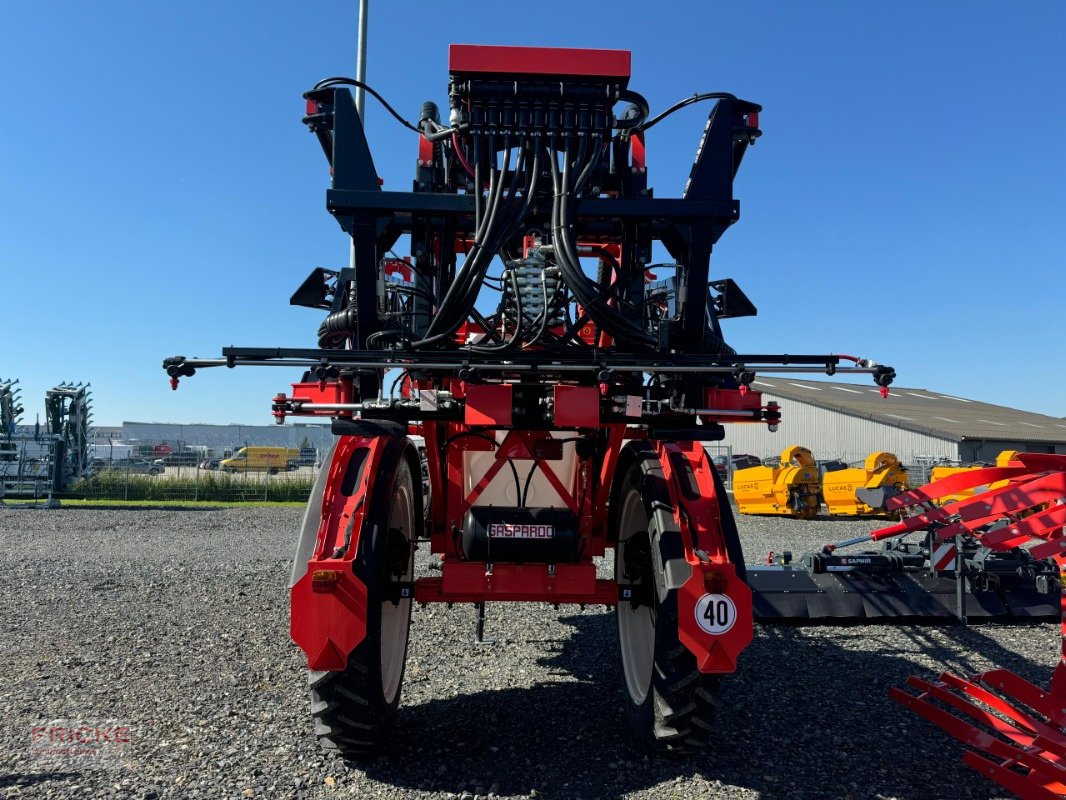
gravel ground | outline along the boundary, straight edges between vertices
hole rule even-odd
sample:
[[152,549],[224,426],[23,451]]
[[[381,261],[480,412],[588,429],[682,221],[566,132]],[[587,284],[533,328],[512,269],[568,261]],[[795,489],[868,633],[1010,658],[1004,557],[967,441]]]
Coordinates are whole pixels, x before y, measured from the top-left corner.
[[[288,639],[287,582],[300,510],[259,508],[195,511],[67,509],[54,511],[0,509],[0,550],[5,586],[0,598],[0,794],[11,797],[234,798],[257,797],[466,798],[481,796],[558,798],[988,798],[997,796],[989,784],[961,764],[961,747],[888,699],[885,690],[913,673],[1007,667],[1038,683],[1047,683],[1055,659],[1057,630],[1053,625],[921,628],[905,626],[763,627],[724,688],[715,749],[697,758],[650,759],[631,751],[623,716],[613,617],[601,608],[490,605],[489,646],[473,646],[473,611],[468,607],[415,609],[398,742],[391,756],[359,767],[320,753],[311,735],[301,653]],[[100,770],[77,764],[50,770],[29,758],[30,726],[54,718],[118,718],[132,728],[123,766]],[[870,529],[866,522],[739,519],[749,561],[761,561],[769,549],[799,551]]]

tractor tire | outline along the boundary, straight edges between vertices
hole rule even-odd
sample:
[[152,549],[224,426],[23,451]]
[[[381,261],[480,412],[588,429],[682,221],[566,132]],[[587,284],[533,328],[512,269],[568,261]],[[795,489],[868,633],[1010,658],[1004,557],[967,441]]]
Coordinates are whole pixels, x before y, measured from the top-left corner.
[[[632,586],[633,600],[618,600],[617,613],[623,692],[628,702],[628,715],[640,749],[653,754],[685,754],[701,751],[709,744],[721,676],[699,672],[694,655],[678,639],[678,589],[670,589],[662,600],[656,589],[651,546],[662,534],[677,530],[664,477],[657,460],[645,457],[632,462],[613,493],[611,514],[613,531],[619,536],[615,549],[615,581]],[[715,475],[722,508],[722,525],[730,556],[742,577],[743,558],[735,523],[719,477]]]
[[400,598],[394,584],[413,581],[413,547],[421,528],[416,514],[420,504],[415,497],[415,487],[408,460],[400,456],[391,475],[382,474],[372,492],[354,566],[356,574],[366,585],[368,594],[367,636],[349,656],[345,671],[309,671],[308,678],[316,738],[324,749],[338,751],[346,757],[359,760],[376,757],[386,746],[400,698],[407,647],[412,602],[410,597]]

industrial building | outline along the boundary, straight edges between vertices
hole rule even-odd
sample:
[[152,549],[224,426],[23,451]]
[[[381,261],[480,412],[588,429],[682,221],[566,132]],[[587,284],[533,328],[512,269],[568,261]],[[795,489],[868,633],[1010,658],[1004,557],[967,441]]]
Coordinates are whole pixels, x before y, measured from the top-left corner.
[[120,428],[94,429],[96,444],[106,443],[106,439],[111,438],[124,444],[141,445],[154,445],[165,444],[177,449],[181,447],[206,447],[215,452],[232,451],[244,446],[256,446],[313,447],[323,451],[332,445],[334,438],[328,424],[303,423],[280,425],[231,425],[124,422]]
[[881,398],[879,388],[868,385],[780,378],[757,379],[751,387],[763,393],[764,401],[776,400],[782,407],[782,424],[775,434],[762,425],[727,425],[725,444],[735,452],[765,457],[775,455],[791,444],[807,446],[818,460],[838,459],[852,464],[862,461],[870,452],[885,450],[896,454],[902,463],[912,465],[942,461],[970,463],[993,462],[998,453],[1005,449],[1050,453],[1066,453],[1066,419],[999,406],[925,389],[892,387],[887,398]]

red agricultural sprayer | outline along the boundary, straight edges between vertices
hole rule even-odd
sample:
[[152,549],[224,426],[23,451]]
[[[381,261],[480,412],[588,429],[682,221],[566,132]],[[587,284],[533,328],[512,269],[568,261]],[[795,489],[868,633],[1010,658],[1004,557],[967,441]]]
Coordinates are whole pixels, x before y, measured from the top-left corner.
[[[173,384],[203,367],[256,365],[301,368],[305,378],[272,402],[277,422],[296,415],[332,418],[337,441],[314,486],[300,539],[291,592],[293,638],[307,654],[316,731],[323,743],[358,757],[382,749],[401,691],[412,602],[598,604],[616,607],[624,683],[637,736],[651,751],[690,751],[707,743],[720,674],[733,672],[753,632],[753,599],[730,506],[701,442],[722,439],[724,424],[779,425],[779,409],[749,388],[758,373],[868,373],[886,392],[895,372],[871,361],[842,355],[739,354],[724,343],[720,320],[756,313],[732,279],[709,280],[711,248],[740,215],[732,184],[746,151],[759,138],[759,106],[725,93],[693,95],[653,117],[644,98],[629,88],[630,54],[624,51],[458,46],[451,47],[447,120],[427,101],[414,125],[386,106],[414,135],[415,177],[409,192],[383,189],[348,87],[361,83],[343,78],[324,79],[308,92],[305,121],[322,146],[333,175],[326,206],[354,242],[354,267],[312,271],[291,302],[325,311],[316,349],[227,347],[219,359],[166,359]],[[654,197],[646,176],[646,134],[681,106],[715,100],[681,197]],[[415,575],[414,549],[425,542],[434,555],[431,574]],[[614,576],[597,578],[595,559],[614,550]],[[657,242],[671,255],[668,263],[651,264]]]

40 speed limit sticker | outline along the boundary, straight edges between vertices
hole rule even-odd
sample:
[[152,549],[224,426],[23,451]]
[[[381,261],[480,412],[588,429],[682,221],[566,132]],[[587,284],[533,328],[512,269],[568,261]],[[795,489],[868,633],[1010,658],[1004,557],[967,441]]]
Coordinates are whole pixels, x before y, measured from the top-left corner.
[[704,594],[697,602],[695,608],[695,618],[701,629],[710,635],[721,635],[733,628],[737,618],[737,610],[733,601],[729,596],[721,594]]

